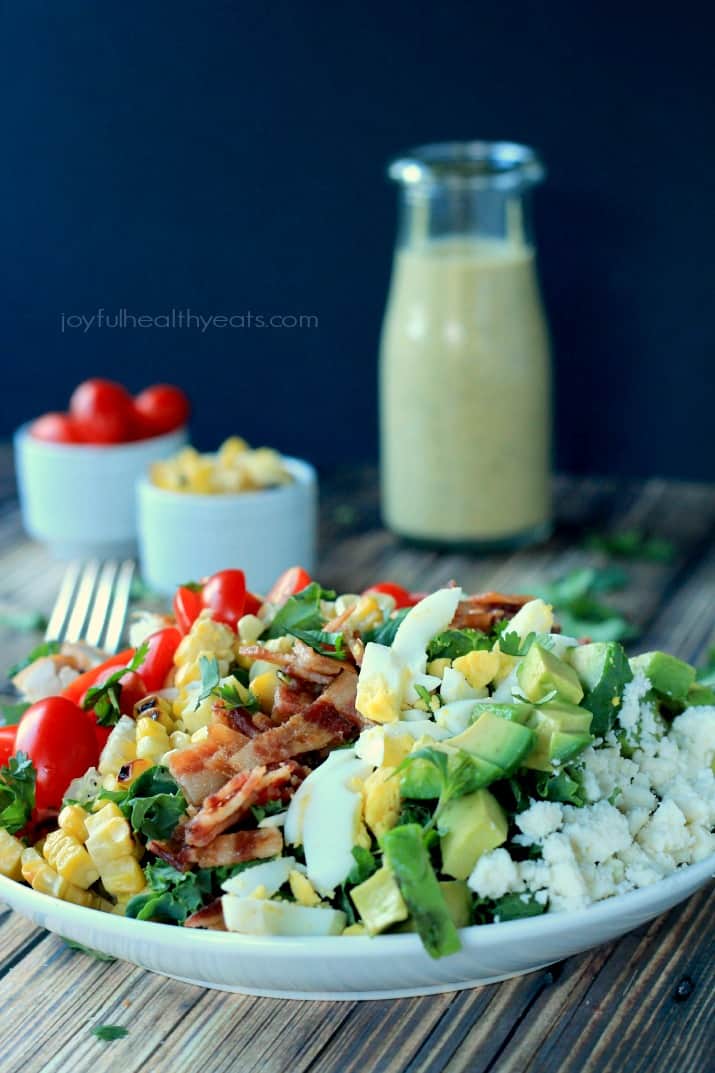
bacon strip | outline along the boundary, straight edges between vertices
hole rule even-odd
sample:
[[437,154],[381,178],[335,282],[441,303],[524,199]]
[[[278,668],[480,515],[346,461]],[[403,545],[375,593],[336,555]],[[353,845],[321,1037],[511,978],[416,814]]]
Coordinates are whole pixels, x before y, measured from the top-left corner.
[[513,617],[522,606],[534,597],[527,595],[513,595],[490,591],[485,593],[473,595],[460,602],[450,626],[455,629],[471,628],[480,630],[487,633],[492,630],[497,621]]
[[363,724],[354,707],[357,677],[353,669],[345,668],[330,686],[304,711],[296,714],[280,725],[256,737],[233,756],[232,761],[235,771],[244,771],[261,764],[278,763],[303,754],[349,741],[356,737]]
[[235,772],[230,760],[231,756],[249,741],[248,737],[217,722],[208,728],[208,735],[206,739],[172,753],[167,760],[167,766],[189,802],[194,805],[200,805],[205,797],[216,792]]
[[292,792],[298,765],[284,764],[269,771],[265,766],[253,766],[251,771],[241,770],[216,792],[208,796],[200,809],[184,828],[184,837],[189,846],[206,846],[229,827],[239,822],[247,813],[252,805],[284,797],[288,789]]
[[280,829],[273,827],[241,831],[217,836],[208,846],[202,847],[189,846],[183,841],[180,829],[179,836],[167,842],[152,839],[147,846],[148,851],[181,871],[187,871],[191,866],[206,867],[230,866],[247,861],[270,858],[279,854],[284,846]]
[[195,928],[204,928],[212,930],[227,931],[223,916],[221,899],[217,898],[188,917],[184,923],[184,927]]

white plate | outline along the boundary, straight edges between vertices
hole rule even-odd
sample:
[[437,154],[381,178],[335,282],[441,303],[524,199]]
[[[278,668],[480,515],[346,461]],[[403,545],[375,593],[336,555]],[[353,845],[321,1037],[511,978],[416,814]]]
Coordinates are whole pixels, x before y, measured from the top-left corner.
[[346,1000],[416,996],[465,989],[533,971],[617,937],[659,915],[704,886],[715,873],[714,855],[646,888],[602,901],[582,911],[548,914],[537,918],[461,929],[462,951],[449,957],[434,961],[425,953],[416,934],[388,935],[379,937],[267,938],[194,930],[128,919],[58,901],[0,875],[0,898],[40,926],[105,953],[176,979],[210,988],[280,998]]

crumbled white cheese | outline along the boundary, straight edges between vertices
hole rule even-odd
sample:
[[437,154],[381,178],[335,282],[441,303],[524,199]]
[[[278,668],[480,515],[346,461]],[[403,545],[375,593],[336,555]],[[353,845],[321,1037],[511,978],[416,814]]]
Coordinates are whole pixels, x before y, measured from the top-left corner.
[[557,803],[546,801],[532,801],[529,808],[515,817],[515,821],[522,834],[515,836],[514,841],[519,844],[530,845],[541,841],[560,827],[563,820],[563,814],[561,806]]
[[481,856],[468,880],[469,887],[483,898],[497,899],[510,892],[518,890],[521,885],[518,867],[504,848],[498,848]]

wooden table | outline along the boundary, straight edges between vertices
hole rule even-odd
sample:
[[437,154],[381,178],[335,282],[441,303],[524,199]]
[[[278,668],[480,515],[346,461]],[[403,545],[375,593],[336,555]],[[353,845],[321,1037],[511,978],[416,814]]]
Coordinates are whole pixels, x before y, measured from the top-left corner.
[[[1,986],[0,1013],[0,1069],[5,1073],[110,1071],[160,1073],[238,1071],[242,1073],[442,1073],[512,1073],[587,1073],[610,1070],[656,1073],[704,1073],[715,1068],[712,1025],[713,961],[710,891],[703,891],[685,904],[618,941],[539,972],[489,987],[421,999],[356,1003],[287,1002],[226,994],[184,985],[120,962],[104,963],[69,950],[63,942],[8,911],[0,912]],[[715,490],[711,487],[653,481],[628,485],[596,479],[557,480],[558,534],[548,545],[518,554],[474,558],[412,550],[401,546],[379,526],[374,471],[337,474],[323,484],[320,579],[342,591],[359,590],[375,578],[390,578],[418,589],[429,589],[454,577],[467,589],[497,588],[518,592],[595,558],[579,548],[583,530],[640,528],[675,542],[678,557],[668,565],[639,562],[626,563],[632,583],[612,600],[642,628],[641,649],[663,646],[688,659],[699,660],[712,640],[715,623]],[[0,602],[48,611],[62,570],[22,536],[6,454],[0,470]],[[89,1030],[100,1023],[125,1024],[129,1037],[107,1044],[96,1041]],[[31,646],[33,638],[3,631],[5,663]]]

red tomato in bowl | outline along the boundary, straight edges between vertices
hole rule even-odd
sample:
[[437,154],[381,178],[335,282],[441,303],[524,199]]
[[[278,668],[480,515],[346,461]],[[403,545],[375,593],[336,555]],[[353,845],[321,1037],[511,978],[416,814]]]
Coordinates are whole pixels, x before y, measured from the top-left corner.
[[134,408],[137,427],[140,436],[149,437],[168,433],[186,424],[190,413],[190,406],[187,396],[177,387],[167,384],[157,384],[147,388],[134,398]]
[[203,607],[210,609],[214,619],[232,627],[235,631],[238,620],[243,616],[246,600],[246,588],[244,571],[236,569],[227,569],[216,573],[207,579],[203,586],[201,597]]
[[125,442],[132,438],[134,429],[134,406],[132,397],[123,386],[115,382],[98,378],[94,378],[83,382],[74,391],[70,400],[70,414],[79,428],[85,442],[96,444],[113,444]]
[[0,767],[6,766],[10,757],[14,755],[15,751],[15,742],[17,726],[2,726],[0,729]]
[[148,646],[149,651],[137,671],[145,685],[147,692],[151,693],[163,688],[166,679],[173,666],[174,655],[181,640],[181,633],[177,628],[167,627],[149,636],[145,642]]
[[201,592],[185,586],[180,586],[175,593],[173,601],[173,609],[178,629],[182,636],[189,632],[193,623],[203,608]]
[[33,704],[23,715],[17,728],[14,751],[28,754],[37,772],[36,791],[36,806],[38,810],[59,808],[65,791],[72,780],[83,775],[88,768],[98,762],[98,746],[92,721],[76,704],[63,697],[50,697]]
[[268,602],[277,605],[282,605],[291,596],[301,591],[311,583],[311,576],[301,566],[294,566],[284,571],[274,583],[266,598]]
[[54,443],[75,444],[83,442],[81,432],[74,418],[68,414],[56,412],[52,412],[43,415],[35,420],[30,427],[30,434],[36,439]]
[[389,582],[381,582],[373,585],[364,591],[364,595],[374,592],[391,596],[395,601],[395,605],[396,609],[401,609],[407,607],[414,606],[423,598],[422,594],[416,594],[395,583]]

